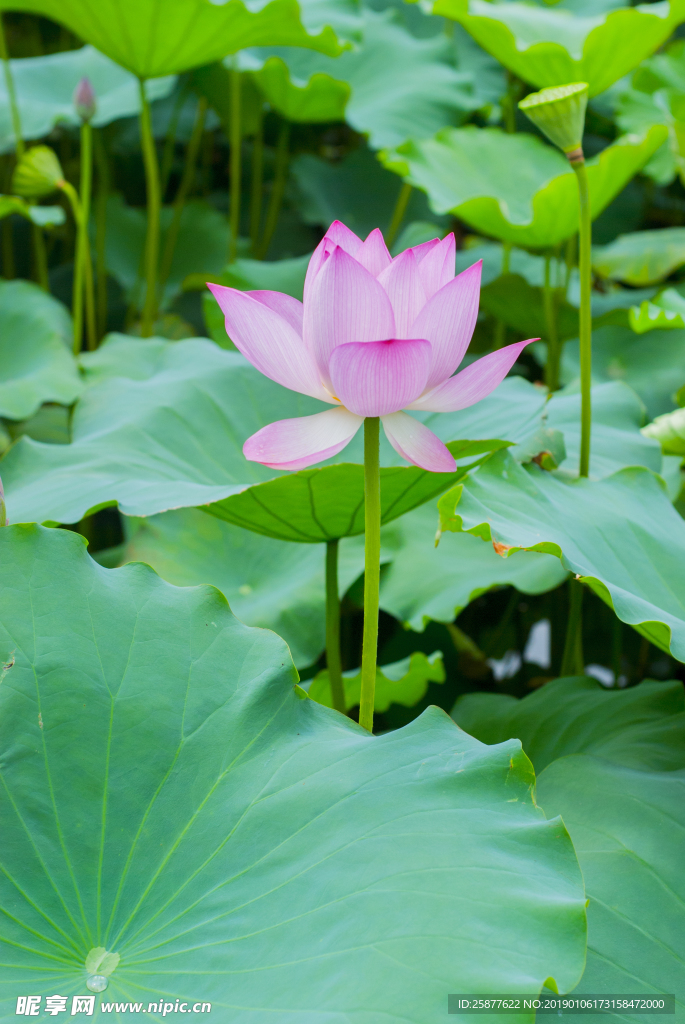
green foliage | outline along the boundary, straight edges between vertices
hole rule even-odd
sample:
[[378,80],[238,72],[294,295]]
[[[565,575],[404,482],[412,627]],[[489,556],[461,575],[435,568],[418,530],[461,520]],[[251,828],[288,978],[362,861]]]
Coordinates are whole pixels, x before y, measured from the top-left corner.
[[593,251],[593,270],[602,277],[622,281],[633,286],[643,286],[661,281],[685,263],[685,228],[674,227],[655,230],[636,232],[620,236],[613,242],[605,246],[596,246]]
[[[531,765],[515,741],[491,749],[457,730],[442,712],[431,708],[405,729],[372,739],[355,724],[298,693],[286,645],[272,634],[241,625],[214,588],[175,589],[140,564],[113,571],[95,565],[73,533],[30,526],[1,529],[0,642],[8,673],[0,693],[5,746],[23,753],[5,764],[3,904],[13,906],[2,935],[4,1016],[14,1012],[17,987],[44,994],[81,992],[97,946],[120,957],[109,978],[107,1000],[187,998],[188,991],[247,1022],[263,1019],[266,1012],[355,1014],[361,990],[367,1011],[415,1020],[439,1019],[447,989],[477,989],[486,982],[510,991],[537,990],[551,977],[562,992],[577,984],[584,961],[585,919],[582,880],[567,832],[559,820],[546,821],[533,801]],[[331,971],[341,982],[331,990]]]
[[1,0],[0,9],[37,13],[65,25],[80,38],[138,77],[152,78],[179,73],[211,62],[249,46],[262,45],[282,45],[312,47],[335,56],[341,49],[333,27],[344,37],[356,33],[357,21],[353,0],[272,0],[255,11],[240,0],[234,0],[218,5],[208,0],[166,0],[163,8],[153,0],[101,0],[96,7],[81,0]]
[[68,405],[75,401],[82,389],[75,361],[71,352],[73,337],[71,318],[62,304],[31,283],[23,281],[1,281],[0,286],[0,416],[15,420],[25,419],[33,415],[43,402],[56,402]]
[[250,68],[254,60],[263,67],[254,71],[254,77],[271,105],[289,119],[297,121],[346,121],[357,131],[365,135],[372,147],[396,146],[411,137],[426,137],[448,124],[459,124],[474,110],[484,104],[476,94],[473,74],[454,68],[454,50],[445,34],[417,39],[402,26],[397,12],[389,11],[378,13],[367,9],[364,13],[363,43],[334,59],[301,49],[257,50],[240,56],[241,65]]
[[[685,378],[685,333],[681,330],[654,330],[639,335],[626,327],[607,326],[593,331],[593,378],[598,381],[622,381],[635,390],[645,404],[650,418],[673,409],[673,394],[679,380]],[[569,342],[564,347],[562,366],[562,379],[567,383],[579,377],[579,359],[577,342]]]
[[483,0],[435,0],[433,12],[459,21],[484,48],[523,80],[539,87],[562,85],[572,82],[588,82],[591,96],[602,92],[634,68],[659,47],[685,18],[685,7],[680,0],[598,13],[594,4],[587,16],[577,16],[564,9],[549,10],[521,2],[487,2]]
[[[589,899],[587,966],[577,992],[676,992],[676,1018],[685,1011],[682,995],[685,980],[683,936],[683,878],[678,866],[685,816],[685,771],[638,771],[595,757],[580,755],[557,760],[544,771],[538,782],[538,800],[548,815],[561,814],[571,834],[579,857]],[[639,1022],[639,1014],[619,1013],[607,1015],[610,1022]]]
[[644,467],[626,468],[602,480],[569,478],[539,470],[537,466],[519,467],[509,453],[498,453],[469,480],[443,496],[439,502],[442,530],[466,531],[499,544],[504,555],[521,548],[557,555],[565,568],[581,577],[615,612],[619,619],[632,625],[663,651],[672,650],[675,657],[685,661],[685,605],[680,580],[685,570],[685,524],[671,504],[662,482]]
[[538,774],[558,758],[574,754],[590,754],[629,768],[669,771],[685,768],[685,702],[682,685],[675,681],[666,683],[647,681],[626,690],[606,689],[595,680],[585,676],[553,680],[522,700],[501,694],[479,693],[466,694],[458,699],[451,714],[460,727],[483,742],[495,744],[517,736]]
[[[374,700],[374,708],[376,712],[386,712],[393,702],[409,707],[416,705],[425,695],[429,682],[444,683],[445,673],[440,652],[427,656],[421,652],[416,652],[410,656],[392,664],[377,667]],[[361,682],[361,670],[344,672],[343,679],[346,709],[349,710],[360,704]],[[332,702],[328,672],[325,670],[317,674],[309,687],[308,692],[310,698],[328,707],[332,707]]]
[[566,577],[566,572],[558,560],[549,555],[532,552],[519,552],[504,560],[492,547],[465,533],[443,536],[437,548],[434,539],[439,520],[435,504],[431,502],[409,513],[392,526],[396,549],[392,554],[381,582],[381,607],[415,630],[422,631],[430,620],[450,622],[472,601],[492,588],[513,584],[523,594],[537,594],[556,588]]
[[685,409],[680,408],[670,413],[659,416],[650,424],[643,428],[643,433],[647,436],[655,439],[660,443],[665,454],[678,455],[685,455]]
[[[97,127],[105,125],[116,119],[136,114],[140,108],[139,84],[135,77],[91,46],[85,46],[80,49],[37,57],[14,60],[10,62],[17,95],[23,139],[37,139],[46,135],[57,125],[78,126],[80,122],[75,112],[73,100],[74,90],[82,77],[87,76],[90,80],[97,98],[97,109],[91,123]],[[14,150],[15,140],[5,81],[0,83],[0,153]],[[151,101],[163,98],[171,92],[176,80],[168,76],[146,82],[146,94]]]
[[[498,128],[467,127],[441,130],[433,138],[409,141],[380,155],[384,165],[427,193],[432,209],[438,214],[453,213],[479,232],[527,248],[549,248],[570,237],[578,230],[578,193],[575,175],[562,153],[525,133],[509,135]],[[609,146],[587,164],[592,218],[596,218],[664,141],[666,129],[655,125],[642,140],[627,136]]]

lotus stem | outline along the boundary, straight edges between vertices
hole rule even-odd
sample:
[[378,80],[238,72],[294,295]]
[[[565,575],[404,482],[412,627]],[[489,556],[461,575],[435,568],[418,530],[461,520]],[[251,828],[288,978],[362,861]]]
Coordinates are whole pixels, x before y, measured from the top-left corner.
[[275,173],[271,194],[267,210],[264,233],[257,254],[257,258],[264,259],[268,251],[278,220],[282,204],[287,176],[289,151],[290,123],[283,119],[281,126],[276,150]]
[[564,648],[560,672],[560,676],[577,676],[584,675],[584,664],[582,634],[582,616],[583,584],[572,577],[569,581],[569,614]]
[[[501,320],[497,320],[495,325],[494,340],[494,348],[499,349],[503,347],[506,339],[506,324]],[[512,243],[508,242],[502,242],[502,254],[501,275],[504,276],[510,272],[510,263]]]
[[367,417],[364,422],[365,554],[364,601],[364,613],[359,724],[372,733],[373,727],[378,637],[380,562],[381,505],[379,451],[379,417]]
[[103,139],[100,131],[96,130],[94,137],[94,149],[98,179],[98,186],[95,204],[95,229],[96,233],[95,242],[96,266],[96,307],[97,329],[98,338],[102,338],[106,332],[107,324],[107,277],[106,254],[107,204],[110,187],[109,165]]
[[47,258],[44,238],[42,228],[36,224],[32,224],[32,236],[33,250],[34,272],[36,281],[43,290],[49,292],[49,284]]
[[339,539],[327,542],[326,549],[326,656],[333,708],[346,715],[346,706],[342,673],[340,642],[340,603],[338,585],[338,563]]
[[580,289],[580,360],[581,406],[580,476],[587,477],[589,473],[592,416],[591,407],[592,318],[591,309],[591,219],[588,181],[584,158],[581,154],[580,159],[572,159],[571,162],[576,175],[579,193],[579,237],[580,241],[579,254]]
[[164,146],[162,156],[160,176],[160,191],[162,198],[166,191],[173,163],[174,150],[177,128],[181,112],[190,93],[191,85],[189,78],[180,89],[174,105],[165,137]]
[[159,275],[159,287],[162,292],[170,273],[179,233],[183,211],[188,193],[194,181],[197,165],[197,161],[203,134],[208,101],[202,96],[198,102],[197,115],[187,150],[183,173],[176,196],[174,200],[172,220],[166,236]]
[[389,249],[392,246],[397,236],[406,212],[413,185],[405,181],[401,187],[386,235],[385,241]]
[[150,108],[146,94],[144,79],[140,78],[139,85],[141,107],[140,116],[140,130],[146,180],[147,200],[147,228],[144,253],[144,272],[146,288],[142,317],[141,332],[142,337],[148,337],[152,335],[157,312],[156,283],[159,253],[161,198],[159,170],[152,129]]
[[241,109],[241,75],[234,62],[230,72],[230,101],[231,105],[230,138],[230,208],[228,262],[232,263],[237,257],[237,248],[240,229],[241,195],[241,177],[242,173],[241,162],[242,136]]
[[92,185],[93,148],[92,127],[88,121],[81,125],[80,190],[81,222],[78,227],[78,243],[79,257],[83,262],[83,281],[85,304],[85,318],[87,346],[90,351],[97,347],[97,334],[95,312],[95,302],[92,263],[89,234],[89,227]]
[[261,221],[263,190],[263,163],[264,139],[263,124],[264,114],[263,107],[260,107],[258,124],[253,143],[251,175],[250,222],[251,254],[255,255],[257,251]]
[[543,300],[547,339],[547,358],[545,370],[546,383],[550,391],[558,389],[559,365],[559,340],[558,336],[555,294],[551,280],[551,269],[552,255],[549,251],[545,256]]
[[77,192],[69,182],[63,180],[58,186],[66,195],[70,203],[76,227],[76,240],[72,294],[72,311],[74,338],[73,343],[73,352],[77,357],[81,351],[83,336],[83,296],[84,262],[81,256],[81,225],[82,215],[81,206]]

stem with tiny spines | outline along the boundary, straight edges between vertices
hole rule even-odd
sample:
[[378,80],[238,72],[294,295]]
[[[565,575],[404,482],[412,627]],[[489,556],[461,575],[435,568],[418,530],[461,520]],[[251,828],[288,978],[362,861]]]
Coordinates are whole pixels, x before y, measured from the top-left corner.
[[197,164],[197,159],[202,139],[207,108],[207,100],[202,96],[198,102],[198,106],[195,124],[187,150],[183,173],[177,194],[174,200],[172,220],[166,235],[159,275],[159,288],[163,290],[170,273],[179,233],[182,215],[186,199],[195,177]]
[[346,704],[345,700],[340,647],[340,603],[338,585],[338,561],[339,539],[326,542],[326,658],[333,708],[346,715]]
[[412,186],[409,182],[404,182],[401,187],[385,238],[386,244],[389,248],[393,245],[400,228],[405,215],[408,203],[411,195]]
[[144,254],[144,273],[146,285],[145,299],[142,313],[141,332],[142,337],[148,337],[152,335],[157,312],[157,277],[159,250],[161,198],[159,170],[151,121],[151,114],[148,100],[146,95],[144,79],[139,78],[140,105],[140,130],[145,172],[147,196],[147,227]]
[[94,150],[97,169],[98,186],[95,204],[95,242],[96,264],[96,309],[97,331],[98,338],[102,338],[106,332],[107,320],[107,279],[106,254],[107,203],[110,185],[109,165],[101,131],[97,129],[94,135]]
[[234,57],[234,64],[230,72],[230,101],[231,105],[230,138],[230,208],[228,262],[232,263],[237,257],[237,249],[240,226],[241,180],[242,171],[241,164],[242,133],[241,114],[241,74],[236,66]]
[[79,355],[82,347],[83,329],[83,285],[84,263],[81,257],[81,221],[82,217],[81,206],[77,192],[69,182],[63,179],[58,186],[66,195],[70,203],[77,231],[76,250],[75,255],[72,294],[72,310],[74,337],[73,342],[73,349],[74,355]]
[[579,235],[580,311],[579,323],[580,351],[581,409],[580,476],[588,477],[589,473],[592,413],[591,406],[592,317],[591,310],[591,216],[587,173],[584,158],[571,162],[577,178],[579,194]]
[[379,455],[380,417],[366,417],[364,423],[365,554],[364,599],[364,614],[359,723],[370,732],[373,731],[379,616],[381,500]]
[[560,671],[560,676],[575,676],[584,675],[584,662],[582,636],[582,617],[583,583],[571,577],[568,584],[569,588],[569,611],[566,636]]
[[93,351],[97,346],[97,335],[93,276],[89,234],[89,227],[92,184],[92,126],[86,122],[81,126],[80,190],[81,222],[78,229],[78,258],[83,261],[83,279],[87,349]]

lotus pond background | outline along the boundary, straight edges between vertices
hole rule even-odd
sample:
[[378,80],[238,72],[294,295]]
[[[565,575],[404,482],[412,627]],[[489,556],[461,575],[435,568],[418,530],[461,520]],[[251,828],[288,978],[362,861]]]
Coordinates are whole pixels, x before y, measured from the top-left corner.
[[[0,0],[5,41],[0,101],[0,467],[9,524],[0,531],[0,816],[0,1020],[14,1020],[19,995],[51,996],[85,994],[94,973],[105,980],[93,1017],[161,1021],[160,1011],[104,1009],[107,1002],[211,1001],[213,1020],[241,1024],[310,1020],[318,1024],[431,1024],[447,1016],[447,993],[676,993],[675,1021],[685,1021],[685,698],[685,1],[625,5],[614,0],[425,0],[421,3],[345,0],[165,0]],[[286,475],[243,458],[243,441],[271,421],[318,412],[324,405],[263,378],[234,348],[206,282],[301,297],[309,256],[335,218],[363,237],[379,226],[392,253],[454,231],[457,272],[484,260],[479,322],[463,365],[510,342],[536,337],[492,396],[459,413],[417,414],[451,449],[458,470],[436,475],[406,463],[382,441],[380,635],[373,738],[359,727],[364,555],[363,439],[320,466]],[[516,106],[532,90],[577,81],[590,85],[584,141],[593,221],[592,445],[589,477],[580,476],[578,201],[574,171]],[[326,655],[326,614],[338,605],[346,717],[333,710]],[[84,128],[73,94],[85,76],[96,97]],[[49,182],[19,173],[46,152],[53,151]],[[611,1021],[643,1020],[630,1009],[609,1013]]]

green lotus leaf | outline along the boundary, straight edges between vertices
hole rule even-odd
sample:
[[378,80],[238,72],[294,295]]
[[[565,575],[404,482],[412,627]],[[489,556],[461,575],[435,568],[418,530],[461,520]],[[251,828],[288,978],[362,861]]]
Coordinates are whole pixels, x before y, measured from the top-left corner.
[[[593,332],[593,351],[592,374],[595,381],[623,381],[636,391],[644,403],[650,418],[671,411],[674,406],[673,396],[677,383],[685,377],[685,332],[678,330],[655,330],[642,334],[636,334],[627,327],[607,326]],[[566,383],[578,380],[580,372],[578,342],[572,341],[564,345],[561,368],[562,380]]]
[[162,6],[154,0],[101,0],[95,6],[87,0],[0,0],[0,9],[34,13],[65,25],[80,38],[138,77],[154,78],[178,73],[213,62],[246,47],[264,45],[308,46],[334,56],[342,50],[336,31],[344,38],[356,35],[358,18],[354,0],[272,0],[255,10],[241,0],[214,3],[209,0],[166,0]]
[[446,493],[439,501],[443,530],[466,531],[498,543],[505,554],[522,548],[557,555],[565,568],[579,576],[612,608],[620,620],[631,624],[652,643],[685,662],[685,597],[681,583],[685,569],[685,523],[672,506],[662,481],[645,467],[626,468],[603,480],[565,478],[532,465],[523,469],[509,453],[495,453],[466,483]]
[[[442,130],[431,139],[413,140],[379,154],[383,164],[428,195],[431,207],[438,214],[450,212],[484,234],[527,248],[549,248],[570,237],[578,230],[578,189],[575,174],[562,153],[529,134],[508,134],[498,128],[468,127]],[[587,163],[592,218],[596,218],[664,141],[668,130],[658,125],[651,128],[643,139],[628,135],[609,146]]]
[[464,694],[457,701],[451,714],[460,727],[483,742],[497,744],[514,737],[519,738],[538,774],[555,760],[573,754],[590,754],[629,768],[668,771],[685,768],[685,702],[682,685],[678,681],[664,682],[646,681],[625,690],[608,690],[595,680],[587,676],[554,680],[521,700],[502,694],[478,693]]
[[255,67],[254,77],[269,103],[284,116],[297,121],[330,121],[345,120],[357,131],[366,135],[372,148],[397,145],[411,137],[426,137],[448,124],[461,124],[473,110],[483,106],[483,100],[475,92],[473,74],[454,67],[454,47],[443,33],[427,38],[416,38],[401,24],[399,13],[392,11],[375,12],[366,8],[364,12],[363,39],[362,44],[334,59],[296,48],[256,50],[240,54],[241,67]]
[[18,992],[82,994],[98,947],[118,957],[95,1013],[117,1000],[144,1003],[127,1017],[143,1024],[150,1001],[211,1001],[214,1015],[240,1024],[331,1015],[383,1015],[422,1024],[444,1017],[447,992],[494,986],[511,992],[538,990],[551,977],[561,992],[575,986],[583,968],[586,930],[582,878],[563,822],[545,819],[531,796],[535,776],[517,741],[489,748],[460,731],[441,710],[430,708],[406,728],[374,738],[348,719],[304,697],[284,642],[270,632],[248,628],[233,617],[222,595],[212,587],[173,588],[142,564],[108,571],[89,559],[82,539],[68,531],[16,526],[0,530],[0,653],[7,669],[0,696],[4,757],[0,812],[4,837],[0,886],[3,907],[11,907],[2,932],[2,1017],[14,1016]]
[[[408,657],[388,665],[377,666],[374,708],[376,712],[386,712],[393,702],[408,707],[414,707],[425,695],[430,682],[442,683],[445,679],[445,672],[440,651],[428,656],[421,652],[416,652]],[[349,710],[360,704],[361,684],[361,669],[343,672],[343,681],[346,709]],[[328,707],[333,707],[328,672],[324,670],[315,676],[308,688],[310,698]]]
[[[664,330],[681,329],[685,328],[685,309],[683,311],[667,308],[670,304],[668,296],[662,302],[656,303],[645,300],[638,306],[631,307],[629,311],[629,326],[636,334],[642,334],[655,329]],[[685,302],[674,289],[666,289],[662,296],[671,291],[678,296],[678,305],[685,306]]]
[[0,416],[15,420],[30,418],[44,402],[55,402],[70,405],[83,391],[76,364],[72,354],[73,330],[69,313],[63,305],[36,285],[25,281],[0,281]]
[[[307,224],[327,229],[334,219],[341,220],[362,238],[379,225],[384,230],[389,225],[402,187],[396,176],[385,169],[369,149],[362,147],[355,150],[339,162],[333,163],[309,153],[300,154],[291,161],[291,176],[296,187],[293,198],[301,218]],[[411,190],[404,222],[436,220],[430,212],[426,197],[420,190]],[[436,236],[448,230],[446,219],[445,228],[437,231]]]
[[[648,998],[661,993],[675,993],[675,1021],[685,1013],[685,949],[683,945],[685,888],[679,862],[685,818],[685,771],[639,771],[592,756],[579,754],[555,761],[539,776],[537,798],[547,814],[562,814],[578,854],[588,894],[588,947],[586,971],[574,995],[586,993],[644,993]],[[646,1019],[637,1010],[601,1014],[610,1024],[637,1023]]]
[[593,270],[601,277],[624,282],[631,285],[642,286],[659,282],[685,264],[685,228],[672,227],[655,230],[639,231],[621,235],[614,241],[604,246],[594,246],[593,251]]
[[[202,583],[212,584],[224,594],[235,614],[248,625],[272,629],[287,642],[295,665],[299,668],[308,666],[317,660],[325,646],[325,553],[323,547],[282,541],[248,531],[191,507],[167,512],[147,518],[123,520],[127,538],[125,545],[96,555],[98,561],[111,567],[137,561],[147,562],[164,579],[177,586],[195,586]],[[338,555],[338,576],[341,597],[364,570],[364,537],[342,539]],[[382,561],[388,562],[395,554],[397,525],[393,524],[383,530]]]
[[[97,109],[91,123],[96,127],[105,125],[116,119],[137,114],[140,108],[139,83],[135,77],[90,45],[80,49],[34,57],[10,60],[10,65],[15,87],[24,139],[37,139],[48,135],[57,124],[76,126],[81,124],[74,107],[73,93],[81,77],[89,77],[97,98]],[[0,84],[0,153],[14,150],[15,138],[4,79]],[[172,75],[146,82],[146,93],[150,101],[167,97],[174,87],[175,79]]]
[[[207,340],[194,339],[182,342],[140,341],[114,336],[85,363],[100,369],[73,412],[71,445],[42,444],[23,436],[6,455],[0,472],[6,487],[11,521],[77,522],[88,512],[117,503],[125,514],[146,516],[172,508],[198,506],[236,524],[283,539],[313,543],[363,531],[363,439],[361,435],[327,466],[284,475],[244,459],[242,448],[245,439],[268,422],[322,411],[324,404],[292,392],[261,376],[239,353],[225,352]],[[448,440],[457,425],[482,437],[482,430],[526,431],[526,421],[533,422],[545,399],[532,386],[514,381],[470,411],[449,415],[425,414],[422,418]],[[405,464],[383,439],[384,522],[437,495],[466,470],[463,466],[454,474],[433,474]],[[468,463],[508,442],[493,440],[455,443],[457,455]],[[129,362],[130,352],[139,344],[141,356]],[[288,499],[288,515],[278,504]]]
[[669,185],[681,169],[685,170],[685,163],[680,150],[679,135],[676,129],[678,122],[671,107],[672,94],[670,90],[662,89],[652,94],[634,89],[627,89],[619,98],[616,114],[616,123],[622,131],[629,133],[643,134],[655,125],[662,125],[668,130],[668,136],[643,169],[643,173],[660,185]]
[[533,552],[520,552],[504,560],[492,547],[465,533],[444,535],[436,549],[434,539],[439,517],[432,501],[407,514],[391,526],[395,550],[382,559],[388,563],[382,575],[380,597],[381,608],[407,624],[415,631],[422,631],[429,621],[450,622],[472,601],[494,587],[513,585],[523,594],[539,594],[558,587],[568,575],[558,560],[550,555]]
[[28,220],[42,227],[51,227],[63,224],[66,220],[64,209],[60,206],[45,206],[30,204],[23,197],[12,195],[0,195],[0,220],[13,214],[18,214]]
[[479,44],[523,80],[539,87],[562,85],[572,82],[588,82],[591,97],[602,92],[629,72],[664,43],[678,24],[685,20],[685,4],[680,0],[596,13],[581,17],[563,9],[548,10],[522,2],[487,2],[483,0],[435,0],[432,12],[454,19],[464,26]]

